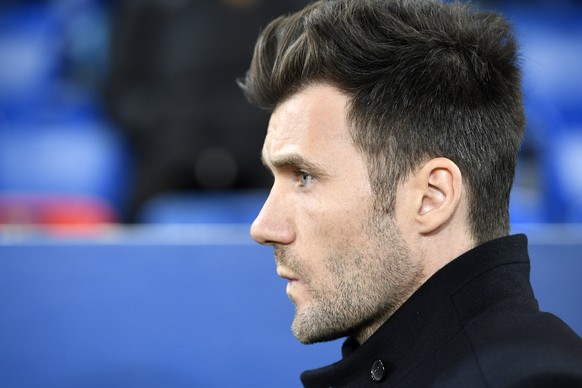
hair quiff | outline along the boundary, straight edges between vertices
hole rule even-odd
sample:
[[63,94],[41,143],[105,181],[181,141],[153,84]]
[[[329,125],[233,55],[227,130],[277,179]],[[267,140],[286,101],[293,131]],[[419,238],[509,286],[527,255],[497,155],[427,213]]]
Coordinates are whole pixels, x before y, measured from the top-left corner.
[[239,83],[249,101],[269,111],[304,87],[316,83],[328,83],[349,97],[348,120],[351,125],[354,144],[364,153],[376,199],[385,212],[393,212],[396,187],[425,160],[436,157],[447,157],[458,165],[468,186],[470,205],[468,221],[475,241],[480,243],[509,233],[509,196],[515,171],[518,150],[525,126],[516,43],[509,23],[499,14],[474,11],[468,4],[439,2],[428,0],[329,0],[315,2],[297,13],[275,19],[260,34],[249,71]]

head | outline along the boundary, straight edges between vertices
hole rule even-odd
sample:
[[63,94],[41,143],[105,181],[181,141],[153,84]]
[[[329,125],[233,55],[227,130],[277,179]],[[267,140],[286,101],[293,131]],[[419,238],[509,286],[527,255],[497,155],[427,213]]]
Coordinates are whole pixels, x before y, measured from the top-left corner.
[[[389,316],[438,266],[428,262],[429,246],[451,246],[445,238],[464,242],[463,249],[509,233],[509,195],[524,124],[516,46],[509,24],[499,15],[474,11],[466,4],[420,0],[333,0],[316,2],[296,14],[275,19],[259,36],[251,66],[241,85],[249,101],[273,112],[263,152],[264,161],[276,177],[271,195],[253,227],[253,235],[259,242],[274,244],[279,267],[289,272],[287,278],[304,274],[312,285],[305,293],[295,293],[297,331],[325,318],[342,328],[315,335],[306,342],[349,335]],[[314,183],[320,186],[349,171],[351,180],[335,187],[333,198],[321,197],[311,210],[301,204],[309,199],[288,194],[278,178],[294,170],[302,189]],[[280,157],[292,142],[296,152],[305,152],[307,139],[313,142],[309,156]],[[300,212],[311,224],[309,232],[300,229],[307,224],[297,222]],[[302,268],[309,268],[310,273],[327,275],[312,281]],[[313,163],[318,167],[323,178],[308,174]],[[327,224],[318,209],[335,215]],[[461,250],[450,248],[447,256],[450,260]],[[445,212],[431,211],[444,204],[448,206]],[[352,311],[366,302],[372,301],[356,314]],[[306,239],[313,239],[313,247],[306,248]],[[343,199],[344,203],[331,206],[333,200]],[[275,236],[268,231],[288,232]],[[330,171],[332,164],[343,169]],[[370,272],[383,274],[375,279]],[[327,133],[332,128],[342,133]],[[350,314],[338,312],[350,308]]]

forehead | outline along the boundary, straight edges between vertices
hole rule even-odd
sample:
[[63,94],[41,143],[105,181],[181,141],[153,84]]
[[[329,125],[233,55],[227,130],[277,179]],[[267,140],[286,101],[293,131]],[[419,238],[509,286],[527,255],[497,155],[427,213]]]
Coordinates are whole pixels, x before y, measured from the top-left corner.
[[276,108],[271,116],[263,150],[264,156],[273,157],[280,153],[293,152],[310,152],[321,153],[328,150],[345,151],[354,150],[346,118],[348,103],[348,97],[329,85],[313,85],[301,91],[282,103]]

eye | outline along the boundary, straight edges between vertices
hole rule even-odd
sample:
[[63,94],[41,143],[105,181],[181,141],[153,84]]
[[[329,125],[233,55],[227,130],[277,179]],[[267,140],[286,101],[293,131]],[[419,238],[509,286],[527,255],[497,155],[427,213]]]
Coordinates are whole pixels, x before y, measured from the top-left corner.
[[301,187],[305,187],[306,186],[313,180],[313,176],[308,173],[304,171],[298,171],[298,177],[300,182],[299,186]]

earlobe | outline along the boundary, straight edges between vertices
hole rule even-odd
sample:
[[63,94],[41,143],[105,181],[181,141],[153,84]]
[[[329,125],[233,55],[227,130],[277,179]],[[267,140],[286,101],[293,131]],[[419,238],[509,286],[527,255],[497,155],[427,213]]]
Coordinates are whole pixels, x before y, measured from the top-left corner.
[[462,175],[457,165],[449,159],[443,158],[435,158],[426,163],[418,173],[417,177],[420,189],[421,198],[416,217],[417,225],[421,234],[431,234],[439,230],[448,224],[452,220],[461,201],[462,185]]

